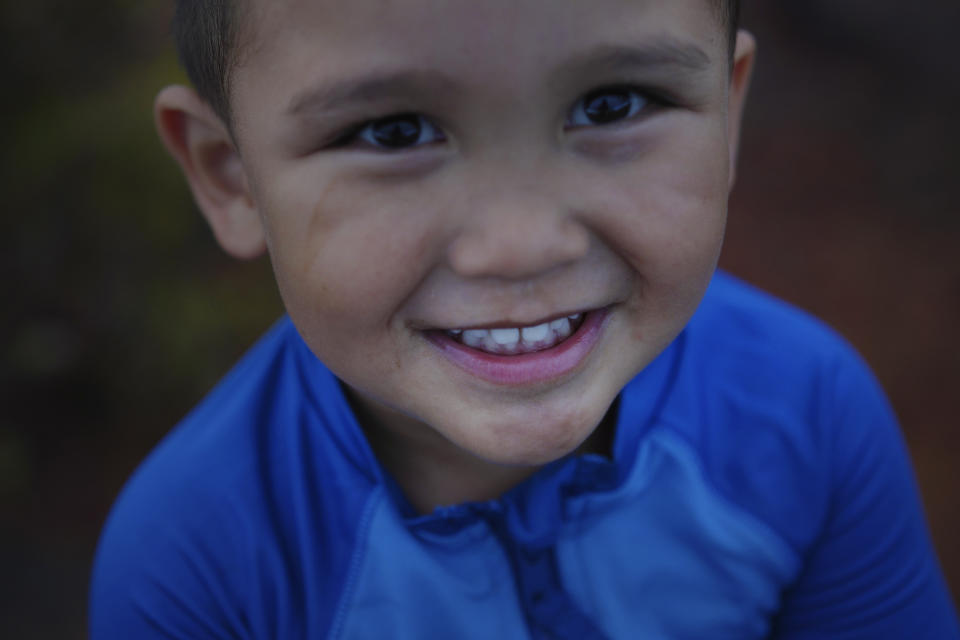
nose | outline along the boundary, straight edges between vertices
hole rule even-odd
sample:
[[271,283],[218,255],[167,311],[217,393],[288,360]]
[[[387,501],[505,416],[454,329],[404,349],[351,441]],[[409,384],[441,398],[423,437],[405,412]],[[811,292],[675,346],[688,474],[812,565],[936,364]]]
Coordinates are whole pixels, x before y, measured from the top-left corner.
[[512,279],[530,278],[553,268],[574,262],[587,254],[590,243],[590,233],[572,213],[545,195],[501,193],[481,199],[464,214],[466,222],[449,245],[448,258],[451,268],[458,274],[465,277],[496,277]]

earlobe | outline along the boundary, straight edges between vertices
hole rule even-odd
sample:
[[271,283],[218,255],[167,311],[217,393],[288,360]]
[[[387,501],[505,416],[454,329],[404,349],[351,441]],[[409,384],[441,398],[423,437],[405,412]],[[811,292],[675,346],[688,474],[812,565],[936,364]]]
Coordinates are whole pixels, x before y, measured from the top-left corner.
[[728,139],[730,159],[730,166],[729,189],[733,187],[736,176],[736,165],[739,147],[741,126],[744,108],[749,88],[756,55],[756,41],[750,33],[744,30],[740,30],[737,36],[731,72],[728,107]]
[[265,237],[259,214],[254,203],[239,154],[227,127],[202,98],[192,89],[182,86],[171,86],[162,90],[156,98],[154,112],[156,125],[161,139],[168,150],[181,166],[197,203],[221,247],[232,256],[242,259],[258,257],[265,249]]

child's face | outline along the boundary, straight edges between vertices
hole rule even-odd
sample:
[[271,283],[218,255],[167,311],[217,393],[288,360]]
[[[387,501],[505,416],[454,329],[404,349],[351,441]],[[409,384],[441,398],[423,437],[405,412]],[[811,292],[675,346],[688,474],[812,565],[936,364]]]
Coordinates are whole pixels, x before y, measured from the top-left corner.
[[[575,449],[594,429],[621,388],[664,349],[688,321],[708,284],[720,251],[731,175],[730,80],[725,32],[708,0],[406,0],[397,3],[380,0],[262,0],[247,19],[250,39],[234,77],[233,103],[238,143],[253,207],[259,214],[285,305],[307,343],[376,416],[393,416],[395,428],[412,437],[452,442],[483,459],[535,466]],[[574,336],[548,349],[565,327],[535,327],[574,314],[585,314]],[[529,355],[490,355],[497,338],[507,351],[541,349]],[[509,331],[461,334],[452,331],[491,328]],[[527,344],[516,344],[517,328],[526,328]],[[484,343],[475,348],[462,343],[464,335]]]

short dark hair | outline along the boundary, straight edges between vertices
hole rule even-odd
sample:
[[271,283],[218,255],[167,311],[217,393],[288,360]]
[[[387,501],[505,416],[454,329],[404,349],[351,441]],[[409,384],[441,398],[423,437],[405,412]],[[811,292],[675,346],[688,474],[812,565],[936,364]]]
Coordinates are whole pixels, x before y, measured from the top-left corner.
[[[230,96],[230,81],[240,48],[238,43],[241,21],[242,0],[177,0],[172,28],[180,61],[197,91],[210,105],[229,127],[232,123]],[[739,24],[740,0],[712,0],[720,11],[722,20],[728,27],[731,56],[734,49],[737,29]]]
[[240,0],[176,0],[172,29],[180,62],[192,83],[200,95],[228,125],[232,122],[230,100],[230,80],[238,53],[238,34],[240,22],[238,12]]
[[730,56],[732,61],[736,45],[737,34],[740,23],[740,0],[717,0],[721,11],[723,24],[727,26]]

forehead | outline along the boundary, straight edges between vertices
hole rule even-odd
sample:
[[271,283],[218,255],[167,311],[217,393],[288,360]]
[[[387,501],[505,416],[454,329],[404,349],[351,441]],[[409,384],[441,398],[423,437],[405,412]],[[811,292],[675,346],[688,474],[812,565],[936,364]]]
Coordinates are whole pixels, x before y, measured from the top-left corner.
[[725,26],[720,23],[716,0],[498,0],[290,0],[244,0],[242,62],[247,63],[269,62],[300,48],[328,56],[324,64],[346,64],[388,58],[430,58],[481,63],[514,52],[524,55],[511,63],[518,66],[604,39],[641,41],[657,37],[695,42],[712,57],[717,51],[724,55]]
[[[629,67],[658,83],[682,75],[698,84],[698,102],[720,100],[725,89],[728,50],[725,27],[719,22],[714,2],[703,0],[388,0],[251,0],[244,22],[243,52],[232,76],[232,97],[235,115],[241,129],[247,115],[256,115],[255,130],[278,130],[304,100],[317,104],[316,95],[322,95],[326,104],[342,103],[343,86],[353,98],[358,89],[381,84],[377,78],[415,75],[432,79],[428,82],[405,82],[407,95],[416,94],[425,99],[457,96],[457,100],[494,100],[516,109],[519,95],[529,97],[536,86],[542,91],[561,92],[592,82],[616,83],[616,69]],[[414,99],[411,106],[422,107],[423,99]]]

